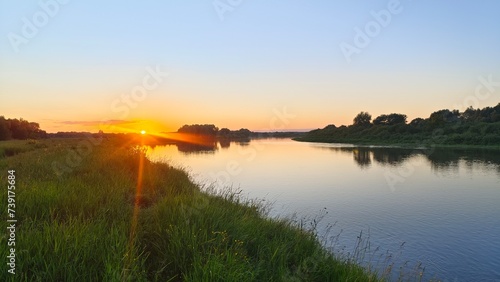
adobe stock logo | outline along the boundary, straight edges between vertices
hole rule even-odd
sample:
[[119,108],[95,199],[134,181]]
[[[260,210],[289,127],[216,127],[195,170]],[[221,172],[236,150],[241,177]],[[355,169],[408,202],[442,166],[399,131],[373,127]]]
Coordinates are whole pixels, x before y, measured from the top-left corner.
[[159,87],[163,80],[169,76],[169,73],[161,71],[159,66],[156,66],[156,68],[147,67],[146,70],[148,74],[144,76],[142,80],[142,84],[136,86],[132,88],[129,94],[123,94],[118,98],[113,101],[111,105],[111,110],[115,113],[120,113],[119,119],[124,119],[128,117],[130,113],[131,109],[135,109],[138,105],[138,103],[144,101],[147,97],[149,95],[149,91],[152,91]]
[[224,21],[225,17],[225,14],[229,12],[233,12],[236,8],[242,4],[243,0],[216,0],[212,2],[212,4],[220,20],[220,21]]
[[40,9],[33,14],[30,19],[25,17],[21,18],[22,24],[20,35],[11,31],[7,36],[11,46],[17,54],[20,50],[19,48],[21,44],[28,44],[30,40],[36,37],[40,29],[44,27],[49,23],[50,19],[55,17],[59,13],[61,5],[69,4],[69,0],[42,0],[37,3]]
[[376,12],[372,10],[370,13],[373,19],[365,24],[364,28],[354,27],[355,35],[353,39],[353,44],[350,44],[343,41],[339,45],[340,48],[347,62],[350,63],[354,54],[360,54],[362,50],[368,46],[372,41],[372,39],[378,36],[382,30],[382,29],[387,27],[391,23],[393,16],[398,14],[402,12],[403,8],[398,0],[390,0],[387,5],[387,8]]

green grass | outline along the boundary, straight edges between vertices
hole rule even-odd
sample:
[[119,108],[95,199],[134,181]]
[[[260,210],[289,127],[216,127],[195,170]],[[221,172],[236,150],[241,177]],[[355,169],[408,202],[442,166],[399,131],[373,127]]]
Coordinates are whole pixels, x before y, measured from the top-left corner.
[[11,156],[36,149],[44,148],[47,146],[43,141],[33,140],[11,140],[7,141],[0,141],[0,158],[5,157]]
[[[16,214],[17,218],[16,257],[16,275],[7,274],[7,263],[0,263],[0,280],[5,281],[378,281],[377,277],[349,260],[337,258],[323,248],[313,231],[307,231],[291,220],[265,217],[265,207],[255,201],[242,199],[232,191],[208,191],[194,184],[185,172],[165,164],[153,163],[144,158],[143,154],[118,140],[105,140],[76,161],[68,162],[83,141],[48,139],[31,145],[23,141],[0,142],[0,148],[23,148],[16,154],[0,157],[0,180],[5,190],[0,193],[1,207],[7,202],[7,170],[16,169]],[[0,248],[3,259],[8,255],[7,232],[2,232]],[[54,162],[67,165],[63,173],[54,172]],[[7,222],[3,220],[0,226],[5,231]],[[6,219],[6,209],[1,216]],[[142,178],[139,172],[142,163]]]

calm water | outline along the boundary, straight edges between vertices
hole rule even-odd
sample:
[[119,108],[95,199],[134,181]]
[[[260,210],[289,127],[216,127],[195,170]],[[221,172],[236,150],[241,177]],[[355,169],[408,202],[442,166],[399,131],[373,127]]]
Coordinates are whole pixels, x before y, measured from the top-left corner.
[[335,224],[330,233],[336,235],[335,248],[347,252],[353,250],[361,230],[370,243],[371,263],[383,262],[389,252],[396,267],[406,263],[411,268],[421,262],[425,269],[424,281],[435,277],[445,281],[500,281],[500,152],[453,150],[422,151],[392,148],[361,148],[347,145],[302,143],[284,139],[264,139],[240,143],[216,143],[205,146],[173,145],[161,146],[149,149],[149,159],[156,161],[167,161],[174,165],[186,168],[196,180],[205,183],[216,182],[219,187],[231,185],[239,188],[251,198],[261,198],[274,203],[271,215],[289,216],[296,212],[298,217],[314,217],[328,212],[321,221],[318,230],[321,235],[328,224]]

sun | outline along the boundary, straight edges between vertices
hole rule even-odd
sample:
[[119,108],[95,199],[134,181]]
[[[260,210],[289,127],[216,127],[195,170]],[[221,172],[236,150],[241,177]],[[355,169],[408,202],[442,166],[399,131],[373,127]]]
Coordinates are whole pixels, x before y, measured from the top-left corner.
[[147,134],[146,133],[145,129],[144,131],[143,129],[140,133],[143,135]]

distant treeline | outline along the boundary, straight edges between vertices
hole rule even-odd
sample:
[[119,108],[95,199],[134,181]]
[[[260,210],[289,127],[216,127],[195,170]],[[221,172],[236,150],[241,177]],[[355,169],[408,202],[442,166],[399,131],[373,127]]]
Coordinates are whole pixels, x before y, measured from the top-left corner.
[[111,133],[105,134],[101,131],[98,133],[82,132],[78,132],[72,131],[70,132],[65,132],[49,133],[48,132],[47,137],[52,138],[84,138],[92,136],[92,137],[107,136],[125,136],[126,134],[119,133],[115,134],[116,133]]
[[302,136],[306,134],[306,132],[296,132],[292,131],[288,132],[279,132],[275,131],[277,132],[252,132],[252,138],[291,138],[298,137]]
[[219,128],[212,124],[195,124],[191,125],[185,125],[178,129],[177,133],[182,133],[189,134],[209,136],[225,138],[249,138],[252,132],[250,130],[243,128],[233,131],[227,128],[223,128],[219,130]]
[[194,124],[192,125],[185,125],[178,129],[177,132],[180,133],[192,134],[201,135],[215,136],[219,130],[215,125],[211,124]]
[[467,108],[464,112],[446,109],[434,112],[427,119],[417,118],[407,123],[407,115],[395,113],[381,115],[372,120],[372,116],[366,112],[359,113],[353,120],[353,125],[338,127],[332,124],[322,129],[318,129],[308,132],[304,136],[294,139],[298,141],[376,144],[409,144],[432,145],[475,145],[500,146],[500,103],[494,107],[486,107],[482,109]]
[[244,128],[237,130],[232,130],[225,128],[220,129],[212,124],[195,124],[191,125],[185,125],[178,129],[177,133],[182,133],[198,135],[211,136],[224,139],[237,139],[260,138],[265,138],[274,137],[279,138],[292,137],[296,137],[301,135],[304,133],[296,132],[253,132],[248,129]]
[[45,131],[41,130],[38,123],[32,122],[22,119],[7,119],[3,116],[0,116],[0,140],[20,139],[22,140],[29,139],[33,139],[46,138],[47,134]]

